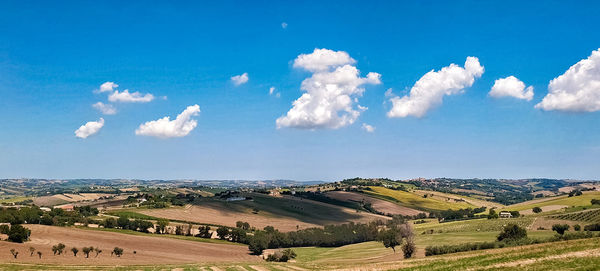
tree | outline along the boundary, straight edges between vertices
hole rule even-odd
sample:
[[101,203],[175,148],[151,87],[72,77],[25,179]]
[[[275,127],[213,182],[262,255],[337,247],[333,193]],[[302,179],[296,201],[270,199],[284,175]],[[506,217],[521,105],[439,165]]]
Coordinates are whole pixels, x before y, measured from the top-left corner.
[[510,213],[513,218],[517,218],[521,216],[520,215],[519,211],[510,211]]
[[9,225],[3,224],[4,225],[0,225],[0,234],[8,234],[10,230],[10,229]]
[[246,231],[240,228],[234,228],[236,229],[232,229],[229,233],[229,239],[230,241],[235,242],[244,243],[246,239]]
[[184,235],[184,231],[183,226],[179,225],[177,226],[176,227],[175,234],[178,235]]
[[34,253],[36,249],[33,247],[29,247],[30,255],[30,257],[33,256]]
[[395,247],[401,244],[402,240],[402,238],[399,233],[400,232],[393,230],[395,229],[387,229],[389,230],[384,230],[379,234],[378,239],[387,248],[392,248],[395,254]]
[[552,226],[552,230],[557,232],[558,234],[562,235],[571,227],[567,224],[555,224]]
[[92,247],[84,247],[83,246],[82,251],[87,259],[88,257],[89,259],[89,254],[92,250],[93,251],[94,248]]
[[573,226],[574,230],[576,231],[580,231],[581,230],[581,226],[578,224],[577,224]]
[[113,253],[118,257],[122,257],[121,256],[123,253],[123,249],[118,247],[115,247],[112,252]]
[[22,243],[28,240],[31,233],[30,229],[25,228],[19,224],[14,224],[16,225],[11,225],[8,235],[8,240],[12,242],[21,243]]
[[19,253],[19,252],[14,249],[11,249],[10,251],[14,258],[16,259]]
[[521,239],[527,237],[527,233],[525,229],[515,224],[508,224],[508,225],[504,227],[503,231],[498,235],[497,240],[500,241],[512,241]]
[[592,205],[600,205],[600,199],[592,199],[591,202]]
[[416,246],[412,237],[408,237],[410,238],[406,238],[406,242],[401,246],[401,248],[403,252],[404,258],[409,259],[407,258],[411,258],[414,254],[416,250]]
[[199,226],[198,231],[199,229],[199,233],[195,236],[197,237],[206,238],[211,238],[212,234],[210,231],[210,227],[208,226]]
[[490,209],[489,212],[488,219],[497,219],[499,217],[494,208]]
[[535,213],[541,213],[542,211],[543,210],[539,207],[535,207],[531,210]]
[[112,218],[108,218],[103,221],[102,226],[105,228],[115,228],[117,226],[117,222],[114,218],[110,217]]
[[52,252],[53,250],[54,255],[61,255],[63,251],[66,246],[64,244],[60,243],[56,245],[55,244],[52,248]]
[[129,227],[130,221],[127,217],[123,216],[122,216],[117,219],[117,225],[122,229],[128,229]]
[[224,227],[220,227],[216,229],[217,235],[220,239],[224,240],[228,239],[230,234],[230,230],[228,228]]
[[257,231],[249,240],[249,249],[253,254],[258,255],[262,254],[263,251],[268,248],[268,245],[270,241],[270,239],[266,232],[261,231]]
[[248,222],[238,221],[236,223],[236,227],[244,230],[249,230],[250,228],[250,224]]
[[42,252],[38,251],[37,250],[37,254],[40,259],[42,258]]
[[169,224],[169,220],[160,218],[157,221],[156,229],[156,233],[165,233],[165,231],[167,227]]
[[75,247],[74,246],[71,250],[76,258],[78,252],[80,252],[78,251],[80,250]]
[[97,247],[95,249],[94,247],[95,257],[96,257],[103,251]]

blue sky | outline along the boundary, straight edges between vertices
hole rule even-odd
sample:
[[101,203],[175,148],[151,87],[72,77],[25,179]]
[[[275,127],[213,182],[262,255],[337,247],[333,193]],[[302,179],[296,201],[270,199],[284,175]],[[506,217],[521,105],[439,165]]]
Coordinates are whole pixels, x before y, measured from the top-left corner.
[[[0,5],[0,177],[191,179],[267,179],[334,180],[355,176],[400,178],[427,177],[474,177],[519,178],[540,177],[598,179],[600,171],[600,115],[598,111],[600,72],[588,72],[579,89],[566,82],[554,88],[588,95],[576,104],[533,107],[549,95],[549,83],[600,48],[599,22],[597,16],[600,3],[592,1],[563,2],[553,1],[483,1],[448,3],[440,1],[338,2],[197,2],[98,1],[48,2],[3,1]],[[278,127],[275,122],[293,108],[292,103],[304,94],[300,84],[318,73],[293,64],[301,54],[310,55],[317,48],[345,54],[355,61],[343,63],[359,69],[361,81],[372,71],[380,75],[380,82],[361,85],[363,92],[350,94],[352,108],[360,114],[351,123],[336,127],[306,124]],[[454,63],[462,68],[468,56],[476,57],[485,71],[451,95],[444,95],[442,103],[431,108],[422,116],[387,117],[393,105],[386,93],[389,88],[398,99],[410,94],[414,84],[428,72],[437,71]],[[161,138],[148,133],[135,134],[140,125],[169,116],[171,121],[191,105],[199,105],[200,112],[189,117],[198,124],[186,135]],[[531,100],[510,97],[494,98],[489,93],[496,80],[513,75],[535,91]],[[148,103],[108,102],[109,93],[95,93],[105,81],[119,84],[118,90],[153,94],[155,99]],[[81,125],[104,118],[103,128],[83,140],[73,134]],[[118,113],[106,116],[91,106],[98,102],[114,105]],[[249,80],[237,87],[230,78],[247,72]],[[362,129],[363,123],[375,127],[373,133]],[[272,96],[269,87],[276,87]]]

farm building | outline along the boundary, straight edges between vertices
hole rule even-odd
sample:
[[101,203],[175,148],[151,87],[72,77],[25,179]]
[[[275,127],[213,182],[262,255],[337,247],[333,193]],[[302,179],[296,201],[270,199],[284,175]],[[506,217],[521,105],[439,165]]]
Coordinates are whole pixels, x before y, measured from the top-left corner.
[[504,211],[502,211],[499,213],[499,217],[502,218],[512,218],[512,214],[510,212]]

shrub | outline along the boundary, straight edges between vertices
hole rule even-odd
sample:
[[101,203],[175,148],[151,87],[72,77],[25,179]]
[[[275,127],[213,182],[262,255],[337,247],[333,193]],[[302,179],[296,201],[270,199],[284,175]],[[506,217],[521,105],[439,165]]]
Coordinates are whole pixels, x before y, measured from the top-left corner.
[[567,224],[555,224],[552,226],[552,230],[557,232],[558,234],[563,235],[565,231],[566,231],[571,227]]
[[581,230],[581,226],[578,224],[577,224],[573,226],[574,230],[576,231],[580,231]]
[[531,210],[535,213],[541,213],[542,211],[543,210],[539,207],[535,207]]
[[123,249],[118,247],[115,247],[112,252],[113,253],[118,257],[122,257],[121,256],[123,253]]
[[297,256],[295,252],[291,249],[290,250],[289,248],[282,251],[278,251],[272,254],[268,255],[266,260],[268,261],[281,262],[286,262],[296,257]]
[[2,224],[4,225],[0,225],[0,234],[8,234],[10,229],[9,226],[10,225]]
[[587,231],[600,231],[600,223],[594,223],[596,224],[591,224],[584,226],[584,230]]
[[508,225],[504,227],[503,231],[498,235],[497,240],[500,241],[506,240],[507,241],[512,241],[522,239],[527,237],[527,233],[525,229],[515,224],[508,224]]
[[10,229],[8,233],[8,239],[9,241],[18,243],[22,243],[28,240],[31,233],[32,232],[28,229],[18,224],[14,224],[16,225],[11,225]]
[[42,255],[42,252],[38,251],[37,250],[37,254],[40,259],[41,259]]
[[600,205],[600,199],[592,199],[591,202],[592,205]]
[[413,238],[407,238],[405,243],[401,246],[401,248],[403,252],[404,258],[411,258],[415,252],[416,250],[416,246],[414,242]]

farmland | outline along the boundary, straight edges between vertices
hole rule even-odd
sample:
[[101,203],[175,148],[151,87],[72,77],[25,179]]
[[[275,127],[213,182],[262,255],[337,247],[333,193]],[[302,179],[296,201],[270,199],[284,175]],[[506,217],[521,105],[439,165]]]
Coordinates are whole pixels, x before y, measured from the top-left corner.
[[364,190],[367,194],[378,198],[395,202],[403,206],[426,211],[427,210],[438,210],[457,209],[478,207],[463,201],[449,200],[444,201],[431,198],[425,198],[413,193],[376,186],[369,186],[370,190]]
[[292,197],[273,197],[257,194],[252,194],[253,200],[229,202],[216,200],[207,200],[195,205],[188,205],[184,207],[174,207],[163,209],[138,209],[137,212],[154,217],[160,217],[175,220],[217,225],[235,226],[237,221],[247,222],[260,229],[266,226],[273,226],[282,231],[292,231],[298,228],[303,228],[351,222],[366,222],[381,219],[388,219],[387,217],[354,210],[342,207],[314,201]]
[[[535,207],[557,206],[561,208],[573,206],[590,206],[591,199],[600,199],[600,191],[588,191],[590,192],[585,192],[580,196],[576,196],[570,197],[566,195],[548,198],[540,200],[536,200],[531,202],[527,202],[506,206],[505,210],[514,210],[519,211],[526,210],[530,210]],[[551,209],[555,210],[558,208],[553,208]]]
[[416,215],[421,212],[421,211],[403,206],[396,204],[392,202],[376,198],[371,197],[367,195],[354,192],[338,191],[332,191],[324,194],[327,196],[334,199],[346,201],[361,202],[366,202],[371,203],[372,207],[376,210],[380,212],[392,214],[411,215]]

